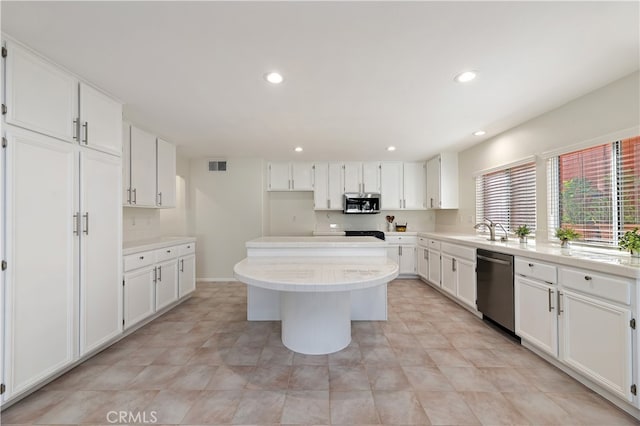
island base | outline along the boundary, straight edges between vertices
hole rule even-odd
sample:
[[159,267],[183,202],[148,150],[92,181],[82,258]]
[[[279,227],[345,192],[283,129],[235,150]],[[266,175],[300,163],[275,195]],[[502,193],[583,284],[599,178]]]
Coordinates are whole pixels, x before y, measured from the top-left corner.
[[351,307],[350,292],[280,292],[280,310],[282,333],[282,342],[289,349],[300,354],[315,355],[327,354],[340,351],[349,345],[351,341]]

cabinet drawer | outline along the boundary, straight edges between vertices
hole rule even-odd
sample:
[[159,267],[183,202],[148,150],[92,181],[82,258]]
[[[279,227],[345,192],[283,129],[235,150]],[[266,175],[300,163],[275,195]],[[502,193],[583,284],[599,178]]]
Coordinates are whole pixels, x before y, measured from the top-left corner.
[[187,243],[189,244],[184,244],[178,247],[178,255],[180,256],[184,256],[186,255],[195,253],[195,243]]
[[172,247],[167,247],[160,249],[155,250],[156,258],[156,262],[160,262],[178,257],[179,246],[170,246]]
[[418,245],[422,247],[428,247],[428,239],[424,237],[418,237]]
[[514,269],[515,273],[518,274],[550,283],[557,283],[557,268],[556,266],[525,258],[516,257]]
[[411,244],[415,245],[417,242],[417,237],[415,236],[385,236],[385,240],[390,244]]
[[616,302],[628,305],[631,303],[631,281],[623,278],[605,275],[595,274],[587,270],[581,270],[566,268],[560,268],[559,273],[559,281],[563,287],[573,289],[584,293],[593,295]]
[[141,252],[135,254],[124,256],[124,272],[144,267],[155,263],[155,252],[151,251]]
[[441,247],[441,242],[436,240],[430,239],[428,241],[428,245],[429,249],[434,250],[440,251]]
[[449,254],[456,258],[465,259],[473,262],[474,264],[476,261],[476,251],[474,248],[464,247],[443,242],[441,245],[441,252]]

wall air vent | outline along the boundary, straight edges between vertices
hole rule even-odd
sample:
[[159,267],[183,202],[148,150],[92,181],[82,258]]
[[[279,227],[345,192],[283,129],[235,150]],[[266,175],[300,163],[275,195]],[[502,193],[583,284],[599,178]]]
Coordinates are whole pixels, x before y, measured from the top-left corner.
[[227,161],[209,161],[209,171],[227,171]]

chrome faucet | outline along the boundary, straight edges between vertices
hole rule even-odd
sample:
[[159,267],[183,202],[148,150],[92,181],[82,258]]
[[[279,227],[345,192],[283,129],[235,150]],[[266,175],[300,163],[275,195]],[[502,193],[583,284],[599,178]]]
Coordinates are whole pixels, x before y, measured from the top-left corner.
[[497,241],[495,234],[496,226],[499,226],[505,233],[504,237],[500,237],[500,241],[504,242],[508,241],[508,235],[506,229],[499,223],[493,221],[485,217],[483,219],[484,221],[479,223],[474,226],[474,229],[478,229],[483,226],[484,226],[488,229],[490,234],[489,241]]

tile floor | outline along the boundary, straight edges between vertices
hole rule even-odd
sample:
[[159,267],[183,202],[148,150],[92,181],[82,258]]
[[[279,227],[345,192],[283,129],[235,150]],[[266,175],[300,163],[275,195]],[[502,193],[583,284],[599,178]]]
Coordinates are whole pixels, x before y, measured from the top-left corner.
[[[278,424],[498,425],[503,424],[587,425],[617,425],[640,424],[571,378],[496,331],[425,284],[416,280],[396,280],[389,285],[389,320],[385,322],[353,322],[351,345],[339,353],[321,356],[308,356],[292,353],[281,344],[278,322],[246,322],[246,287],[239,283],[200,284],[194,297],[2,413],[2,424],[108,424],[117,418],[113,411],[138,414],[138,423],[175,424]],[[136,422],[133,418],[120,423]]]

